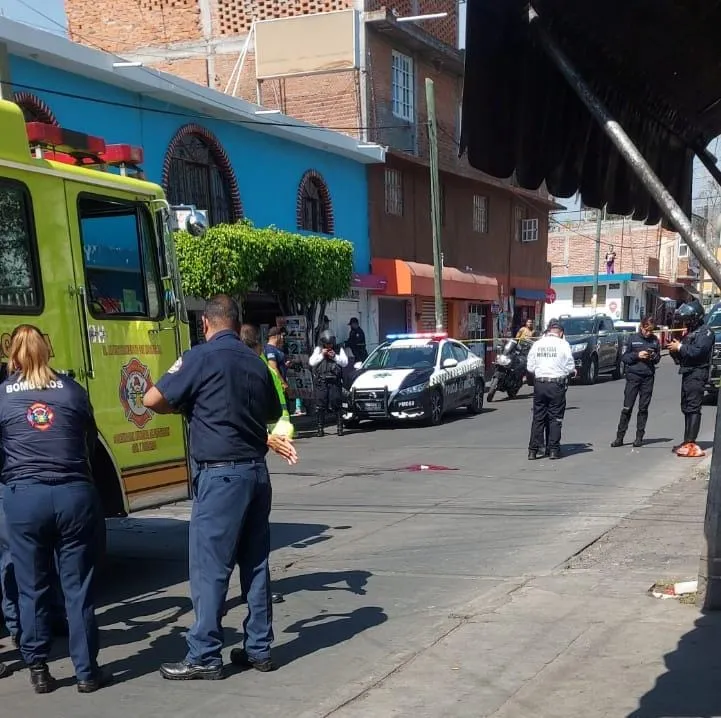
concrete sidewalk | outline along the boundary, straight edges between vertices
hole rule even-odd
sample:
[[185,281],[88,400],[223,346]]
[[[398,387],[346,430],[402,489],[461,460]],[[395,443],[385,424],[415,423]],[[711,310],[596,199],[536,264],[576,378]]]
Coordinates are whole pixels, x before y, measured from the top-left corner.
[[357,699],[331,714],[338,718],[409,716],[419,717],[570,718],[617,717],[642,718],[703,717],[721,716],[721,615],[702,615],[695,607],[649,597],[647,591],[657,580],[695,578],[703,539],[703,525],[708,471],[694,475],[664,490],[560,570],[520,585],[507,584],[506,591],[487,595],[462,610],[464,620],[427,651],[422,652]]

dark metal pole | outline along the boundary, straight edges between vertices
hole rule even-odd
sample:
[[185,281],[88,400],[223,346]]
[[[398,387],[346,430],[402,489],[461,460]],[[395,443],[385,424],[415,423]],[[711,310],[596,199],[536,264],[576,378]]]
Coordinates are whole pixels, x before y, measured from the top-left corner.
[[721,186],[721,170],[718,166],[715,157],[705,148],[700,150],[695,149],[697,156],[714,180]]
[[603,103],[593,92],[573,66],[568,58],[541,24],[536,11],[530,10],[531,23],[544,49],[595,118],[599,122],[610,139],[638,176],[661,210],[674,225],[701,264],[717,285],[721,286],[721,265],[699,234],[694,230],[689,219],[618,122],[613,117]]
[[[558,68],[602,127],[621,154],[625,158],[668,219],[673,223],[696,257],[715,283],[721,287],[721,265],[703,239],[695,232],[689,219],[668,191],[626,133],[581,77],[566,56],[542,26],[536,13],[532,8],[530,12],[531,23],[543,47]],[[716,425],[705,520],[706,554],[700,558],[697,602],[707,610],[721,610],[721,396],[720,392],[716,420]]]

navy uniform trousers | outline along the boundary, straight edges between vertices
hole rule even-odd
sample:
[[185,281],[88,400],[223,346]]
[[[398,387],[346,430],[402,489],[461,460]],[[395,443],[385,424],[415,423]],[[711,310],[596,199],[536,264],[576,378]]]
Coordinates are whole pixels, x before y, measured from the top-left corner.
[[544,446],[550,450],[560,450],[560,445],[563,419],[565,414],[567,382],[565,379],[536,379],[534,381],[533,408],[533,415],[529,450],[534,451],[542,450]]
[[98,554],[99,500],[94,486],[89,481],[76,481],[60,484],[47,484],[28,479],[7,485],[4,494],[5,514],[9,532],[10,549],[18,589],[21,632],[21,651],[24,661],[29,665],[46,662],[52,645],[52,608],[53,556],[57,556],[58,573],[65,600],[69,632],[69,651],[78,681],[97,678],[98,633],[93,596],[94,571]]
[[194,665],[214,666],[222,663],[223,632],[222,621],[230,578],[237,563],[239,568],[241,587],[247,598],[248,614],[243,624],[245,651],[252,660],[268,659],[273,638],[271,589],[269,569],[270,533],[269,518],[272,500],[270,479],[264,458],[215,466],[194,462],[194,497],[189,530],[189,567],[191,596],[196,618],[187,635],[188,653],[185,660]]

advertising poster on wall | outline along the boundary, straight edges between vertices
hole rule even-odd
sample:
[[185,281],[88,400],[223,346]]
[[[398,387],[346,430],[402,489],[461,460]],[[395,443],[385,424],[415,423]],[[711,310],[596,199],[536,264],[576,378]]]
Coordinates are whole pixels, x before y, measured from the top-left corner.
[[284,327],[287,331],[287,343],[288,357],[292,363],[288,371],[287,378],[291,394],[293,398],[311,399],[313,395],[313,387],[312,376],[308,365],[309,353],[307,337],[307,318],[302,315],[282,317]]

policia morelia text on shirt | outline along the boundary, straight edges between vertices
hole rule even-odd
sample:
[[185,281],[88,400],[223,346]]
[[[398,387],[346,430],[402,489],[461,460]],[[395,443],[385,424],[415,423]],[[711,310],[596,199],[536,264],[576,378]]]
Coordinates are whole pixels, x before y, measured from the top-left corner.
[[562,424],[565,413],[568,378],[575,373],[575,363],[570,346],[563,336],[563,328],[557,320],[551,320],[543,337],[534,343],[529,352],[527,360],[527,369],[534,377],[533,416],[528,458],[532,460],[538,459],[545,442],[546,431],[548,438],[547,450],[550,459],[559,459],[561,455],[560,443],[562,430]]
[[623,446],[625,435],[629,425],[632,412],[637,398],[639,402],[637,417],[637,428],[633,446],[638,448],[642,446],[648,417],[648,411],[652,396],[656,369],[661,357],[660,343],[654,332],[654,327],[651,317],[642,319],[639,331],[630,336],[622,360],[626,366],[624,402],[617,430],[617,434],[611,446],[615,448]]
[[2,471],[0,479],[5,486],[4,505],[9,544],[19,594],[20,650],[29,670],[31,685],[37,693],[48,693],[56,686],[47,664],[52,642],[51,607],[53,564],[55,556],[68,619],[70,656],[75,670],[78,692],[92,693],[109,680],[98,668],[98,634],[93,595],[94,575],[102,516],[99,498],[92,480],[91,466],[97,435],[93,412],[85,389],[68,376],[57,374],[49,366],[49,347],[40,330],[30,325],[20,325],[11,336],[8,378],[0,385],[0,445],[2,449]]
[[264,669],[270,667],[270,648],[273,640],[270,580],[268,565],[271,499],[271,484],[265,460],[268,438],[267,426],[280,420],[282,409],[268,366],[239,339],[239,309],[236,301],[222,294],[207,302],[202,321],[206,342],[191,348],[145,395],[143,404],[160,413],[182,411],[189,423],[193,500],[189,530],[189,578],[195,620],[187,634],[188,653],[182,662],[162,664],[160,674],[169,680],[218,679],[223,677],[222,655],[223,639],[222,619],[230,577],[237,562],[249,613],[244,625],[244,648],[232,651],[230,660]]
[[700,430],[702,404],[715,342],[714,332],[707,326],[703,324],[704,310],[699,301],[695,299],[680,306],[674,314],[674,325],[685,328],[687,332],[680,341],[676,339],[669,343],[668,349],[682,376],[681,387],[681,409],[685,419],[684,442],[673,450],[680,457],[701,457],[706,453],[695,443]]

